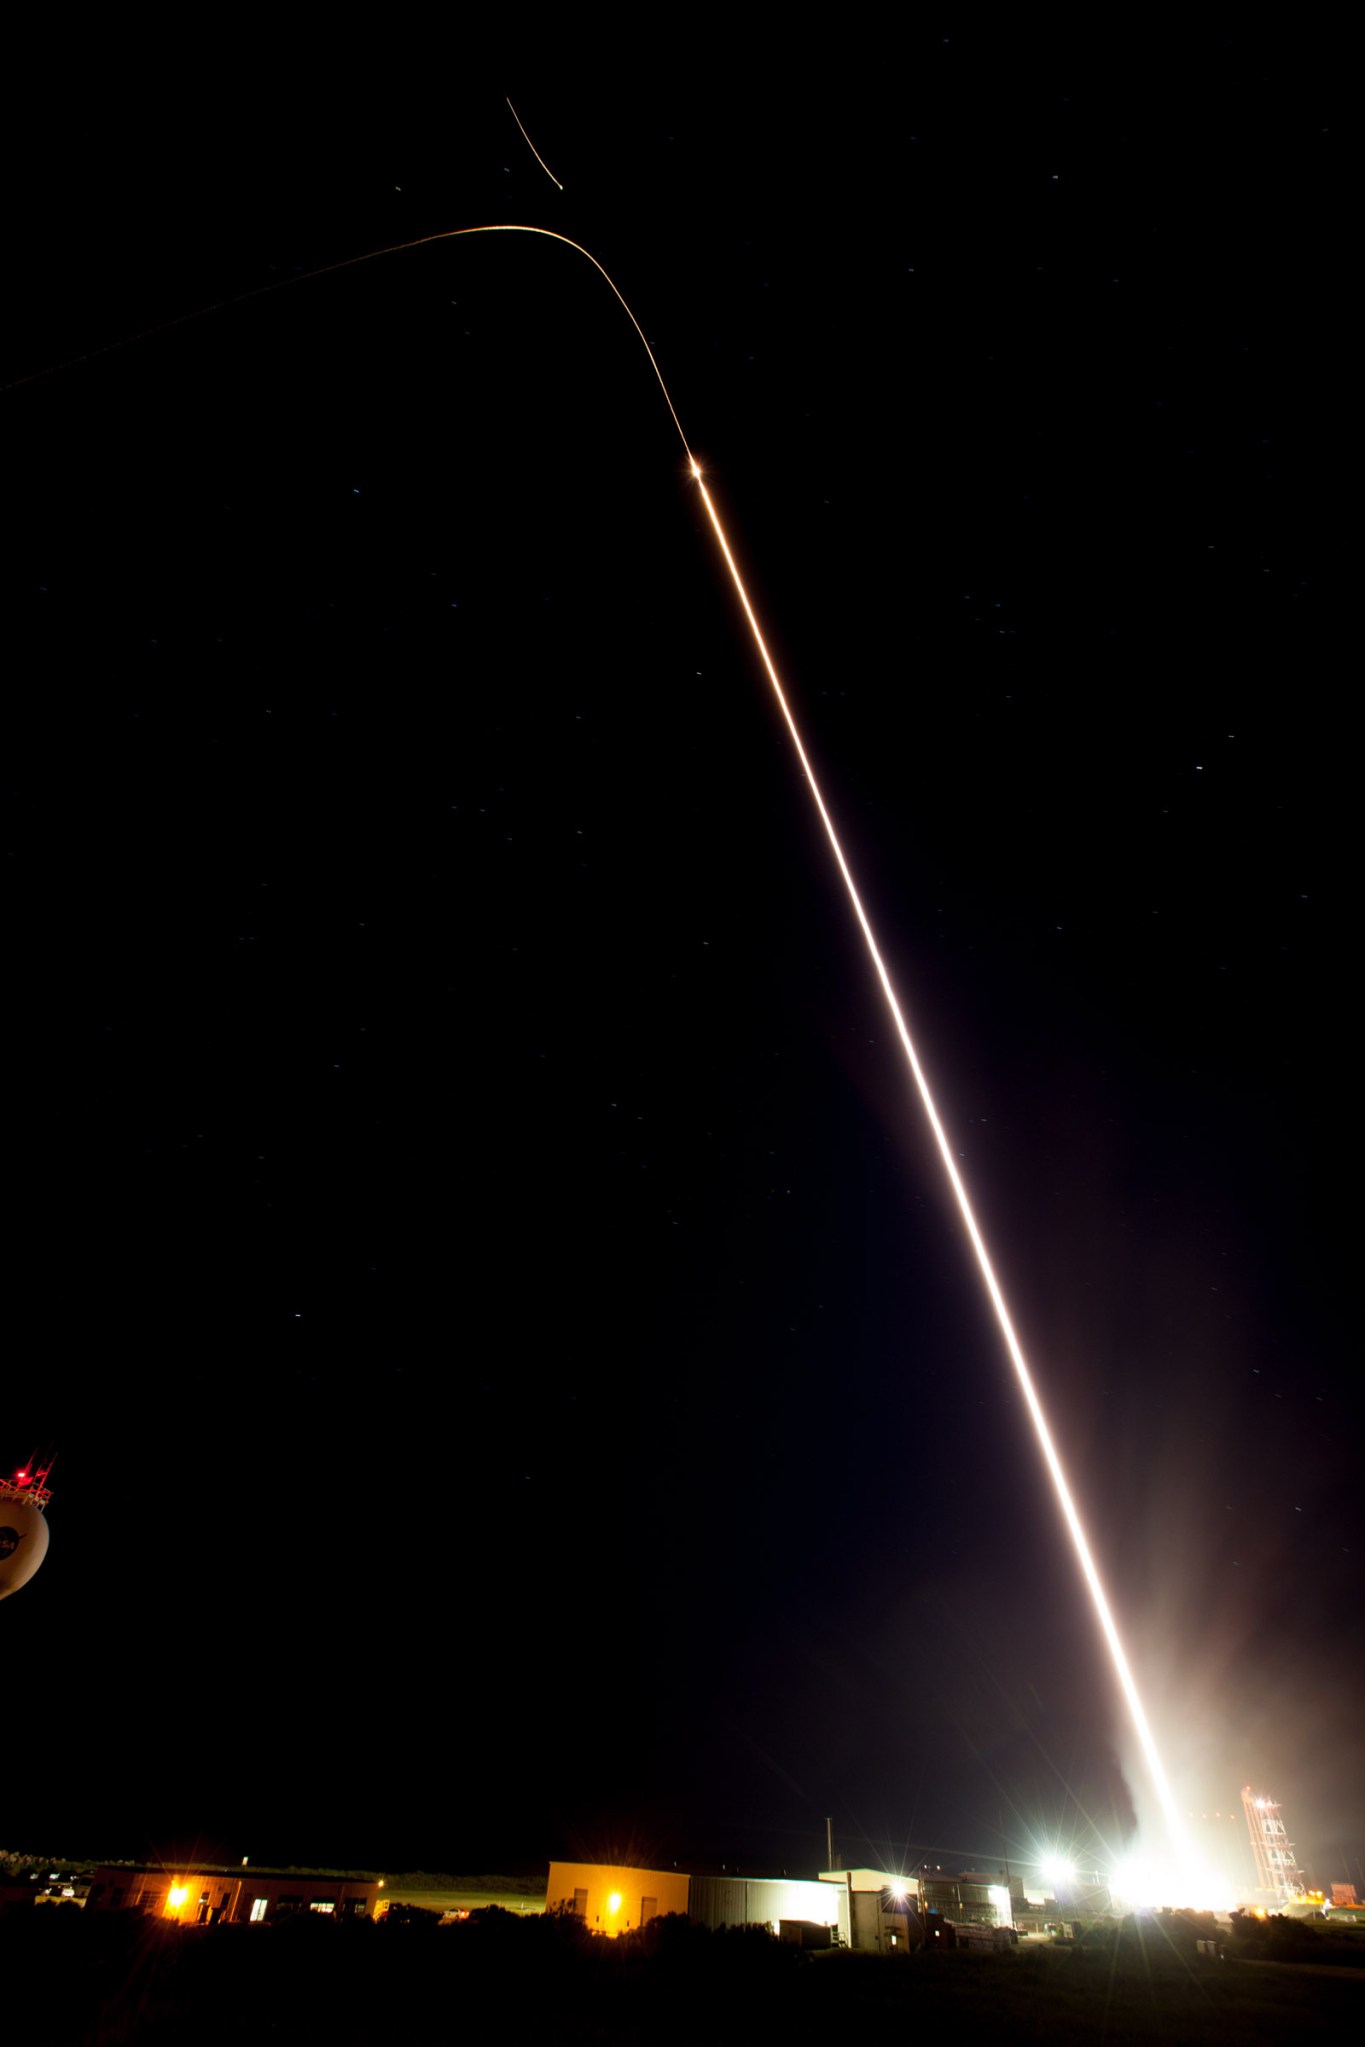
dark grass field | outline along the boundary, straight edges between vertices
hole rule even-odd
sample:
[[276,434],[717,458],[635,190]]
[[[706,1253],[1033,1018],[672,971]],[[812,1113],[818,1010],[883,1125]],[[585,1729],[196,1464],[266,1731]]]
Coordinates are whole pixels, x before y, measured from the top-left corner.
[[1302,1949],[1320,1959],[1282,1962],[1196,1957],[1192,1935],[1153,1924],[1064,1947],[1027,1946],[1001,1954],[964,1951],[891,1957],[802,1953],[752,1929],[714,1935],[685,1921],[657,1922],[645,1935],[606,1943],[570,1923],[489,1914],[458,1926],[340,1927],[309,1920],[268,1928],[182,1929],[135,1917],[54,1910],[0,1922],[0,1972],[8,2014],[48,2043],[194,2042],[437,2042],[478,2039],[591,2043],[806,2041],[906,2036],[909,2027],[939,2027],[956,2040],[1268,2043],[1355,2035],[1365,2014],[1365,1969],[1351,1968],[1328,1942]]

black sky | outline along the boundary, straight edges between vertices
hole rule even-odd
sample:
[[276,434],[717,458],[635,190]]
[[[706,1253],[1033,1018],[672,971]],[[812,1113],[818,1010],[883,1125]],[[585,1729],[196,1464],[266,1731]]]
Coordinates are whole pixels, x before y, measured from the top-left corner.
[[[5,394],[14,680],[6,696],[13,1168],[6,1457],[57,1443],[50,1561],[2,1615],[11,1669],[31,1673],[32,1770],[9,1802],[15,1844],[98,1850],[198,1839],[233,1852],[478,1868],[582,1851],[812,1866],[830,1813],[850,1860],[1127,1827],[1124,1726],[1009,1377],[866,965],[640,345],[598,276],[566,248],[513,236],[442,243],[251,299]],[[1202,1813],[1264,1782],[1321,1879],[1363,1852],[1358,1391],[1352,1334],[1353,750],[1339,592],[1341,225],[1331,53],[1236,36],[1042,46],[934,30],[898,59],[817,52],[777,85],[463,71],[434,89],[246,62],[170,104],[130,86],[112,109],[95,73],[41,91],[10,177],[18,299],[5,380],[217,301],[418,235],[502,219],[560,228],[598,254],[637,311],[737,542],[967,1172],[1187,1803]],[[501,101],[509,90],[564,194],[540,172]]]

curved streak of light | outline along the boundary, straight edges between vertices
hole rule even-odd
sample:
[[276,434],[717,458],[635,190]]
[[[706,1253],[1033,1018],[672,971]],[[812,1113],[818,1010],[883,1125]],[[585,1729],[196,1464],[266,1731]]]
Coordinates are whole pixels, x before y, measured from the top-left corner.
[[389,256],[449,240],[488,234],[527,234],[561,243],[586,259],[602,277],[628,317],[647,356],[684,449],[698,475],[691,450],[651,346],[635,314],[604,266],[587,248],[561,232],[525,223],[492,223],[431,233],[323,265],[304,273],[277,279],[211,303],[13,379],[2,388],[7,392],[176,329],[213,314]]
[[687,457],[717,542],[815,804],[917,1088],[1022,1394],[1157,1795],[1173,1846],[1184,1863],[1190,1859],[1183,1822],[1153,1737],[1088,1540],[1021,1346],[895,992],[778,673],[767,646],[713,500],[689,444],[654,353],[636,315],[603,265],[582,245],[558,231],[526,224],[498,223],[441,231],[334,262],[299,276],[279,279],[15,380],[7,390],[215,312],[389,255],[447,240],[492,233],[524,233],[559,242],[583,256],[602,277],[628,317],[644,349]]
[[522,136],[542,170],[559,191],[565,190],[562,183],[554,176],[536,148],[509,97],[505,96],[506,103]]

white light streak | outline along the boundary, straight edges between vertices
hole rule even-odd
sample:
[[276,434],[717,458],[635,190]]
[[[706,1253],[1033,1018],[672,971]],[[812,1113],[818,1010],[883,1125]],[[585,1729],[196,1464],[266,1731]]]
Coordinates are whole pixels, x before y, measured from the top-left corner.
[[505,96],[508,107],[517,126],[538,164],[558,190],[562,192],[564,188],[562,184],[554,175],[536,149],[510,98]]
[[1010,1314],[887,969],[830,816],[785,691],[766,644],[713,501],[694,458],[691,466],[715,535],[827,837],[929,1123],[1021,1391],[1148,1768],[1177,1858],[1183,1863],[1190,1860],[1183,1823],[1137,1689],[1087,1537]]

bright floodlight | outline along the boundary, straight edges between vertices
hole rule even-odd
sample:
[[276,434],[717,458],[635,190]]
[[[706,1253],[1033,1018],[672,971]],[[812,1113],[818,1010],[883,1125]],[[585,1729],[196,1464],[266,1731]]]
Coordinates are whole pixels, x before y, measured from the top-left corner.
[[620,1893],[615,1891],[610,1894],[608,1901],[608,1910],[610,1915],[615,1915],[621,1909],[622,1898]]
[[174,1886],[168,1891],[168,1903],[174,1909],[179,1909],[186,1901],[189,1895],[187,1886]]
[[1154,1871],[1146,1864],[1130,1860],[1118,1865],[1113,1871],[1110,1884],[1111,1896],[1129,1906],[1150,1906],[1160,1901],[1161,1886]]
[[1071,1860],[1059,1854],[1055,1854],[1042,1859],[1041,1870],[1044,1877],[1055,1886],[1067,1886],[1075,1880],[1076,1866]]

